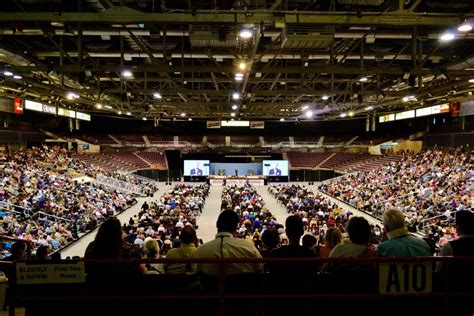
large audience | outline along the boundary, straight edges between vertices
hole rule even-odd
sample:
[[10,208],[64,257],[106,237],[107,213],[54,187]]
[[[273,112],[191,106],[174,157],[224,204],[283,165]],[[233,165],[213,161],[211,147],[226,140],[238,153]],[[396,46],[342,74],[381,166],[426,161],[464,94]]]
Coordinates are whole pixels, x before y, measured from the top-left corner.
[[473,204],[472,196],[474,175],[472,155],[465,153],[463,149],[459,148],[448,152],[437,150],[426,150],[419,153],[405,153],[400,160],[371,171],[357,173],[324,182],[320,187],[321,190],[359,209],[380,217],[387,209],[398,208],[404,212],[407,224],[411,231],[416,231],[424,228],[426,232],[439,239],[446,234],[451,234],[454,228],[454,215],[457,211],[471,209]]
[[[46,247],[51,251],[55,251],[76,239],[82,234],[93,229],[110,216],[121,212],[136,202],[135,197],[110,188],[103,188],[91,182],[82,181],[84,175],[93,176],[103,171],[95,167],[70,158],[70,151],[56,146],[50,147],[34,147],[30,150],[0,154],[0,234],[13,240],[20,239],[28,241],[33,252],[39,247]],[[12,241],[8,241],[3,244],[2,256],[6,257],[11,253]],[[134,179],[121,177],[121,180],[141,184]],[[154,190],[153,185],[146,183],[146,190]]]

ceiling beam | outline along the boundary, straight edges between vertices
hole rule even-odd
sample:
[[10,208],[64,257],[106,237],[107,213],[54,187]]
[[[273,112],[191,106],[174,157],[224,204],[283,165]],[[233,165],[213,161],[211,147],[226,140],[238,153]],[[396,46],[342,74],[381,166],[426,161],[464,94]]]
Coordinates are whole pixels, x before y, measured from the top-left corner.
[[114,24],[141,23],[198,24],[219,23],[240,24],[255,23],[274,24],[277,20],[289,24],[338,25],[347,25],[398,26],[451,26],[460,23],[459,15],[453,14],[443,14],[400,12],[343,12],[339,11],[327,12],[306,12],[290,11],[282,13],[278,12],[276,16],[270,11],[249,11],[245,10],[227,11],[197,11],[193,13],[145,13],[125,7],[113,7],[101,12],[63,12],[59,15],[49,12],[0,12],[0,22],[52,22],[75,23]]

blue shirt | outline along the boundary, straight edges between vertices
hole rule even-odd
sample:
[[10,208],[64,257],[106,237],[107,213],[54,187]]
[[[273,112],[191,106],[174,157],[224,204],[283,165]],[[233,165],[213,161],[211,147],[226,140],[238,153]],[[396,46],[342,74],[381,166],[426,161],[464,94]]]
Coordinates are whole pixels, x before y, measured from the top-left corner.
[[401,257],[424,256],[431,256],[431,251],[427,243],[422,239],[413,236],[408,233],[407,228],[400,230],[396,230],[388,233],[389,239],[383,242],[378,246],[377,250],[380,256],[397,256]]

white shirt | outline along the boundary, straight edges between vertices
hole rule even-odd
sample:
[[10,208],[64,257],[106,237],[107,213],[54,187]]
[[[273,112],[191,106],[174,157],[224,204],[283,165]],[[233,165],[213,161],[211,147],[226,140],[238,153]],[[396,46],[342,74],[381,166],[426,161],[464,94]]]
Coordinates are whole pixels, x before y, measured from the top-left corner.
[[[198,248],[196,256],[198,258],[261,258],[260,252],[255,247],[252,242],[242,239],[234,238],[230,232],[221,232],[217,234],[215,239],[204,244]],[[225,265],[225,274],[233,274],[258,272],[263,269],[263,264],[255,263],[229,263]],[[198,270],[208,275],[219,275],[219,268],[218,264],[198,264]]]

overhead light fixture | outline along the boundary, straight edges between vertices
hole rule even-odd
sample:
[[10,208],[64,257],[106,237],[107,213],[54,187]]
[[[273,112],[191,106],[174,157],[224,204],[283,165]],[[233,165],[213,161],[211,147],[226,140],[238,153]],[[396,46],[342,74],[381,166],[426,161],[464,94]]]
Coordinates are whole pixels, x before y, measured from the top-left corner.
[[122,111],[118,111],[117,114],[120,115],[122,114]]
[[472,24],[466,21],[464,22],[458,26],[457,30],[460,32],[468,32],[472,31],[473,27]]
[[188,121],[192,121],[193,120],[190,116],[190,118],[188,118]]
[[240,98],[240,93],[236,92],[235,91],[232,95],[232,99],[235,100],[239,100]]
[[242,81],[243,79],[243,75],[242,73],[239,73],[235,74],[235,80],[238,81]]
[[246,63],[244,62],[240,62],[239,65],[239,69],[241,70],[245,70],[246,68]]
[[470,79],[467,81],[470,83],[474,83],[474,78]]
[[280,118],[281,123],[282,122],[286,120],[284,118]]
[[13,75],[13,78],[16,79],[22,79],[22,76],[20,75]]
[[375,109],[374,108],[373,106],[372,106],[368,106],[364,109],[368,111]]
[[101,103],[96,103],[95,106],[97,109],[102,109],[103,107]]
[[68,92],[66,96],[67,99],[69,100],[73,100],[79,98],[79,95],[76,94],[72,92]]
[[162,99],[162,95],[160,93],[156,92],[153,94],[154,99],[155,98],[158,99]]
[[313,111],[309,110],[305,113],[305,116],[308,118],[312,118],[313,116]]
[[184,113],[183,111],[180,115],[181,117],[185,117],[186,115],[185,111]]
[[239,33],[239,37],[241,37],[243,39],[248,39],[252,37],[253,36],[253,32],[249,29],[242,29]]
[[3,75],[6,76],[13,76],[13,73],[10,71],[7,70],[3,72]]
[[145,117],[142,118],[143,121],[147,121],[147,118]]
[[367,82],[368,80],[368,78],[364,76],[365,77],[362,77],[358,80],[361,82]]
[[112,106],[108,105],[103,106],[106,108],[104,109],[110,109],[108,110],[112,109]]
[[236,115],[236,113],[232,112],[231,115],[231,117],[235,117]]
[[306,105],[302,107],[302,110],[305,110],[309,108],[309,107],[310,106]]
[[125,78],[129,78],[133,76],[133,75],[132,71],[128,69],[124,69],[121,73],[121,76]]
[[445,42],[453,40],[455,37],[455,35],[454,34],[450,32],[447,32],[443,34],[439,37],[440,40]]
[[348,115],[345,113],[341,113],[340,116],[342,118],[346,117]]
[[130,112],[126,112],[126,115],[131,116],[133,114]]
[[322,95],[322,100],[326,101],[327,100],[329,99],[329,96],[324,95],[323,97]]
[[416,97],[412,95],[408,96],[406,96],[402,98],[402,101],[405,102],[412,101],[416,100]]
[[232,110],[236,110],[238,107],[239,106],[235,104],[233,105],[232,106]]
[[303,64],[303,65],[305,68],[309,66],[309,62],[307,61],[306,60]]
[[353,117],[355,113],[352,111],[351,111],[347,114],[351,117]]

